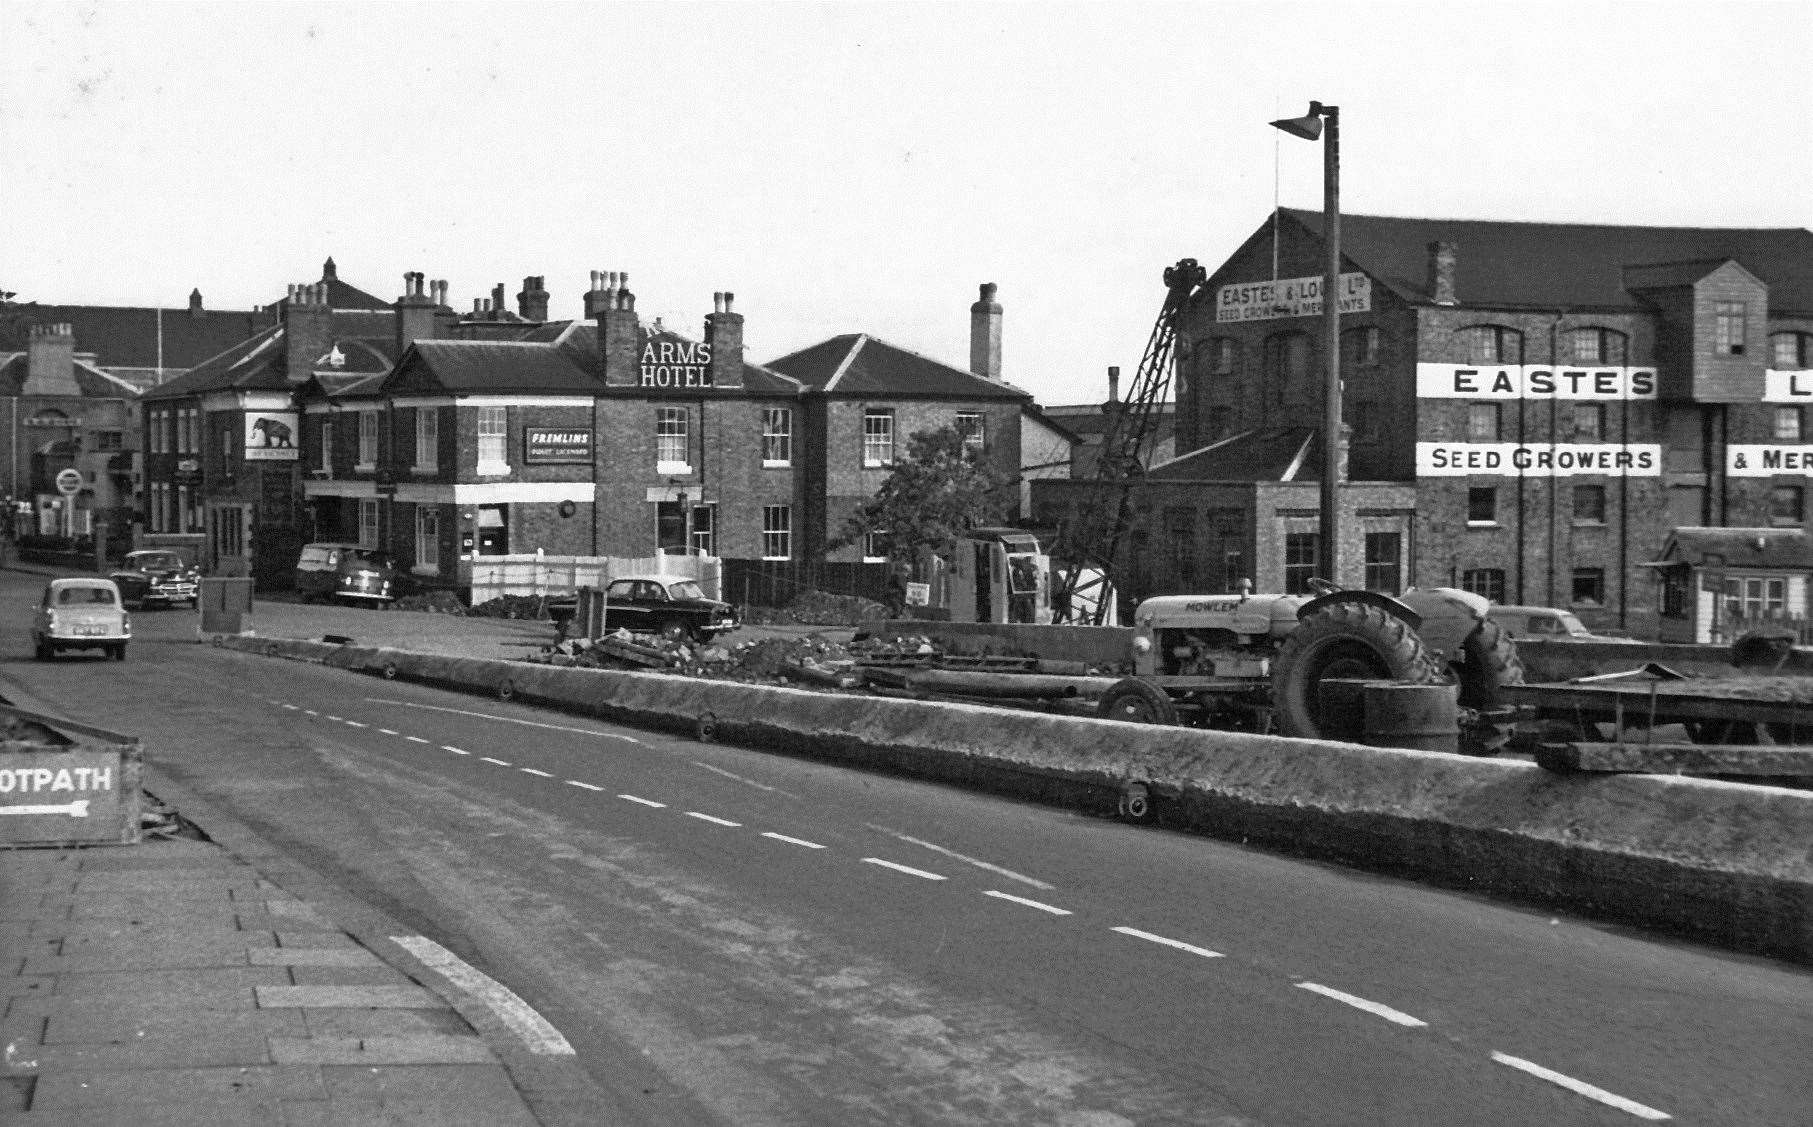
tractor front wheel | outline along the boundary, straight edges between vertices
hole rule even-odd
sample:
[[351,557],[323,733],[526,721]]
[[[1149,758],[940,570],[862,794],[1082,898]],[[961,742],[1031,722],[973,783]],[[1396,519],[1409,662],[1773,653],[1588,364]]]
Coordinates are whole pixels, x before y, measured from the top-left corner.
[[1176,725],[1178,721],[1175,705],[1164,691],[1141,678],[1131,677],[1116,682],[1100,699],[1097,708],[1097,717],[1128,722],[1170,726]]

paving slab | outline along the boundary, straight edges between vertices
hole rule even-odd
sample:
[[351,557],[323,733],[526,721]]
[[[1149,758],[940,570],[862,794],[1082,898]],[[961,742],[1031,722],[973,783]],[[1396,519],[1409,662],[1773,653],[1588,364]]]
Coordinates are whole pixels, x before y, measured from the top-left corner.
[[219,1100],[285,1101],[326,1099],[329,1093],[321,1070],[297,1064],[204,1068],[178,1068],[143,1071],[82,1070],[41,1074],[32,1094],[33,1111],[123,1105],[191,1104]]
[[416,1009],[355,1009],[312,1008],[303,1010],[282,1010],[256,1011],[262,1013],[300,1015],[310,1036],[366,1038],[382,1036],[455,1035],[471,1032],[465,1020],[452,1010]]
[[199,1023],[195,1013],[154,1010],[122,1013],[116,1006],[103,1009],[56,1011],[42,1019],[41,1042],[48,1045],[68,1043],[119,1043],[145,1038],[161,1038],[195,1033],[199,1027],[211,1034],[216,1032],[258,1037],[303,1035],[310,1029],[303,1010],[209,1010]]
[[268,1040],[271,1059],[279,1063],[370,1067],[411,1065],[498,1064],[498,1059],[480,1037],[420,1034],[411,1036],[343,1037],[314,1036],[298,1038],[275,1037]]
[[168,1028],[114,1041],[63,1041],[36,1045],[31,1051],[40,1072],[252,1066],[278,1063],[271,1050],[269,1033],[254,1028],[191,1024],[185,1029]]
[[204,1008],[251,1008],[256,1002],[252,991],[261,987],[289,985],[289,973],[282,968],[238,966],[217,968],[78,973],[56,976],[56,994],[62,999],[104,998],[125,1001],[169,998],[173,1004]]
[[261,1008],[282,1007],[373,1008],[417,1008],[440,1009],[451,1008],[441,998],[420,986],[410,985],[322,985],[300,986],[265,985],[255,989],[257,1003]]
[[263,949],[250,949],[245,952],[251,965],[264,966],[364,968],[369,967],[385,967],[384,963],[369,951],[361,947],[320,948],[302,947],[270,947]]
[[537,1127],[538,1121],[517,1098],[500,1098],[475,1104],[448,1098],[411,1098],[402,1100],[336,1099],[323,1103],[289,1104],[282,1107],[282,1127]]

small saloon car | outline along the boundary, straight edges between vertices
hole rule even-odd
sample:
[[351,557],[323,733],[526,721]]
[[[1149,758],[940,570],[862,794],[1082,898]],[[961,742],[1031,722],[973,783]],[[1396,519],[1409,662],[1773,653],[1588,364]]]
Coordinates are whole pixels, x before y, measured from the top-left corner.
[[130,619],[117,584],[110,579],[94,577],[55,578],[47,585],[34,615],[31,631],[35,658],[47,661],[63,650],[99,649],[114,660],[124,660],[126,648],[131,636]]
[[671,640],[704,642],[738,627],[733,608],[729,604],[708,598],[696,580],[657,575],[633,575],[614,578],[605,589],[605,631],[609,632],[622,628],[632,632],[656,634]]
[[394,562],[388,553],[352,543],[320,542],[304,545],[299,556],[294,575],[295,590],[306,600],[325,598],[346,603],[383,606],[392,602],[396,596],[397,574]]
[[142,549],[128,553],[120,566],[108,575],[118,586],[122,597],[127,604],[141,606],[187,604],[194,608],[199,601],[199,569],[190,563],[178,552],[162,549]]

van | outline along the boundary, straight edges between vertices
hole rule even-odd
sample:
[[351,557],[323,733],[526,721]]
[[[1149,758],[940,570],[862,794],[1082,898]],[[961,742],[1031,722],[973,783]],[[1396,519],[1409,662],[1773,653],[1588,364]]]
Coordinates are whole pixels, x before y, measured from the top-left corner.
[[334,542],[320,542],[304,545],[295,566],[294,583],[296,591],[306,601],[325,598],[353,605],[387,605],[395,599],[397,578],[394,562],[387,552],[352,543]]

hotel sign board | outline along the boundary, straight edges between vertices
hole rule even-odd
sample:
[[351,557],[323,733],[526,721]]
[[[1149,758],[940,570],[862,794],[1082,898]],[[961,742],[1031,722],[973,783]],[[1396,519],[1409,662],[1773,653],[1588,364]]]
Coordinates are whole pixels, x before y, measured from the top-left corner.
[[[1221,286],[1216,295],[1216,320],[1221,323],[1266,320],[1320,315],[1323,311],[1322,290],[1324,277],[1313,276],[1248,283],[1238,283]],[[1339,281],[1339,311],[1343,314],[1368,312],[1372,309],[1370,279],[1363,271],[1341,274]]]
[[1486,477],[1564,477],[1572,476],[1659,477],[1663,463],[1660,444],[1417,442],[1417,477],[1481,476]]
[[1499,365],[1436,363],[1419,362],[1417,366],[1417,393],[1420,398],[1441,399],[1508,400],[1524,399],[1593,401],[1654,400],[1658,394],[1657,369],[1652,366],[1609,366]]
[[591,463],[593,459],[593,436],[591,430],[575,429],[524,428],[524,461],[529,464]]

